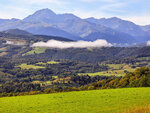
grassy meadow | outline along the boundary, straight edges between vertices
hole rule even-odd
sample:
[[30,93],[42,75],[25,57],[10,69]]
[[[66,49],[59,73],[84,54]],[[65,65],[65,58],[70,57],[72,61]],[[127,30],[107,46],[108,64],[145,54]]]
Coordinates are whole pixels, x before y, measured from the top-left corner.
[[109,68],[109,70],[100,72],[90,73],[79,73],[79,75],[83,75],[96,76],[96,75],[103,76],[123,76],[127,73],[124,73],[128,71],[128,72],[132,72],[136,69],[134,68],[132,68],[131,65],[123,64],[107,64],[107,65]]
[[[56,62],[56,61],[48,61],[47,63],[43,63],[43,62],[35,63],[38,64],[38,65],[32,65],[32,64],[29,65],[25,63],[22,63],[21,65],[15,67],[20,67],[21,69],[41,69],[41,68],[45,68],[45,66],[46,64],[59,64],[59,62]],[[40,66],[39,65],[40,65]]]
[[32,95],[24,96],[10,97],[6,97],[0,98],[0,113],[122,113],[126,113],[126,111],[134,109],[135,107],[146,106],[150,105],[150,88],[126,88],[122,89],[115,89],[97,90],[73,92],[60,93],[50,94]]
[[60,62],[53,61],[49,61],[45,63],[43,62],[35,63],[39,65],[40,65],[53,64],[59,64]]
[[36,47],[34,48],[30,51],[22,55],[23,56],[27,55],[31,55],[44,53],[46,52],[44,51],[48,48],[44,48]]
[[22,69],[35,69],[46,68],[42,66],[29,65],[24,63],[16,67],[20,67]]

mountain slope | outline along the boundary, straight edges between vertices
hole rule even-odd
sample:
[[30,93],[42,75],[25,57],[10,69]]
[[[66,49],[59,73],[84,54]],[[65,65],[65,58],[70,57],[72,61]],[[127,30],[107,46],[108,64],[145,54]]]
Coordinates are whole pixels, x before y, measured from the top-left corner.
[[16,22],[21,20],[14,18],[11,19],[0,19],[0,25],[10,24],[11,23]]
[[103,25],[105,26],[116,30],[119,31],[129,34],[133,36],[143,36],[145,32],[141,29],[141,27],[137,25],[132,22],[123,20],[116,17],[112,17],[114,18],[107,18],[109,19],[104,18],[100,19],[91,18],[85,19],[88,21],[93,23],[93,22],[97,24]]
[[142,29],[150,35],[150,25],[145,25],[147,26],[141,26]]
[[120,19],[116,17],[112,17],[114,18],[107,18],[109,19],[104,18],[100,19],[91,18],[87,18],[86,21],[97,24],[103,25],[107,27],[111,28],[117,31],[125,33],[134,37],[138,40],[140,41],[138,42],[143,42],[148,40],[149,38],[150,40],[150,35],[145,31],[140,27],[142,26],[137,25],[132,22]]
[[34,22],[28,22],[22,21],[19,21],[15,22],[7,24],[1,26],[0,30],[2,31],[6,31],[10,29],[18,29],[28,31],[30,33],[39,35],[43,35],[56,36],[64,37],[72,40],[78,40],[81,38],[79,37],[74,35],[62,30],[52,26],[53,25],[44,24],[46,23]]
[[72,34],[67,32],[60,29],[55,28],[53,27],[39,26],[40,27],[36,26],[38,27],[30,27],[25,29],[25,30],[34,34],[41,35],[56,36],[68,38],[74,40],[80,40],[80,37],[73,35]]

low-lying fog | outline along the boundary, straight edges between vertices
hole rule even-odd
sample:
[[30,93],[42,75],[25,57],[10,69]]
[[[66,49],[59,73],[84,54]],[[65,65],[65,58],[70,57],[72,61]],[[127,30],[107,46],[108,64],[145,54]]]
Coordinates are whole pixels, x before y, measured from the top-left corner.
[[6,43],[4,44],[13,45],[19,45],[17,46],[25,45],[25,42],[16,41],[12,41],[6,40]]
[[44,47],[59,48],[63,48],[61,49],[66,48],[81,48],[96,47],[111,47],[112,45],[112,44],[107,42],[106,40],[101,39],[97,40],[92,42],[93,41],[83,41],[69,42],[60,41],[54,40],[50,40],[47,42],[38,42],[33,44],[32,47]]

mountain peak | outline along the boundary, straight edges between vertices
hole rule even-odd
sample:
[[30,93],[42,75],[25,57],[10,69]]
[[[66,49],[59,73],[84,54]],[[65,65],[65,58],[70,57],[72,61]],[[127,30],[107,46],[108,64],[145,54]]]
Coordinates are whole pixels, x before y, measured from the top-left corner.
[[46,22],[46,23],[50,20],[54,19],[55,21],[56,15],[57,17],[56,13],[55,13],[51,10],[47,8],[46,9],[42,9],[35,12],[34,14],[30,15],[24,19],[23,20],[23,21],[32,22]]
[[88,17],[90,18],[85,18],[88,19],[97,19],[93,17]]
[[121,20],[120,18],[116,17],[110,17],[112,18],[107,18],[110,19]]
[[46,8],[44,9],[42,9],[35,12],[34,14],[51,14],[55,15],[57,14],[50,9]]

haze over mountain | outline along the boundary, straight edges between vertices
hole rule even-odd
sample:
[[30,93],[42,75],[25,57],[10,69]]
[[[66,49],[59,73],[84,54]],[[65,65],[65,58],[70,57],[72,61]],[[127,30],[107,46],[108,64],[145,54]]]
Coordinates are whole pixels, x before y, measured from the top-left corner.
[[123,43],[121,44],[129,43],[127,44],[136,43],[142,43],[147,41],[150,40],[150,27],[148,26],[141,26],[137,25],[132,22],[123,20],[115,17],[106,19],[107,18],[98,19],[92,18],[82,19],[72,14],[67,14],[69,13],[63,14],[57,14],[52,11],[49,9],[42,9],[27,17],[22,20],[16,19],[10,19],[12,20],[4,19],[0,19],[0,26],[1,26],[0,30],[2,31],[10,29],[19,29],[27,31],[34,34],[45,35],[59,36],[75,40],[82,40],[93,41],[99,39],[104,39],[108,41],[110,43],[116,43],[118,44]]

